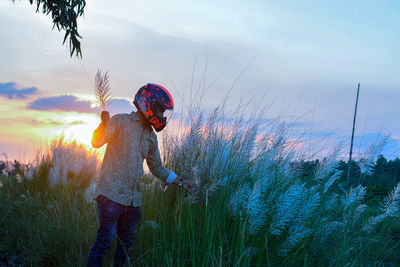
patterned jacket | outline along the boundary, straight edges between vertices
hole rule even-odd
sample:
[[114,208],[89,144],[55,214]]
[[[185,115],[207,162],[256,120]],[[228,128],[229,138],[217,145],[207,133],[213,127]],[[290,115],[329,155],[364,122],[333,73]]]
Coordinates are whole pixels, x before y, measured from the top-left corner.
[[175,174],[167,169],[162,164],[158,147],[157,137],[152,128],[143,128],[140,119],[136,113],[134,112],[128,114],[118,114],[112,117],[104,128],[102,124],[94,131],[92,143],[95,148],[100,147],[106,143],[108,143],[97,182],[96,191],[95,195],[103,195],[114,201],[127,206],[131,205],[138,207],[142,205],[141,180],[143,173],[143,162],[145,158],[147,163],[152,174],[165,182],[170,183],[176,178]]

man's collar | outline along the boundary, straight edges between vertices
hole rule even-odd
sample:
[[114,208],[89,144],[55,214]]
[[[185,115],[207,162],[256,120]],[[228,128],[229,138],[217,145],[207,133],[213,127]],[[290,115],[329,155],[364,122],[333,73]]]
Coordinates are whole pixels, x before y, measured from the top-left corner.
[[151,124],[147,123],[149,124],[143,122],[139,116],[134,110],[130,115],[131,115],[132,119],[132,120],[139,121],[141,125],[144,128],[142,129],[147,129],[151,131],[152,131],[152,129]]

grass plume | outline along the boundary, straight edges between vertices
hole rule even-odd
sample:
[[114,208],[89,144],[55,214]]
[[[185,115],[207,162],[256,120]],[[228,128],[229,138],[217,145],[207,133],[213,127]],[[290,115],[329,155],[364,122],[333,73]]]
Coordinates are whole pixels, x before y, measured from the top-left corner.
[[99,68],[98,70],[95,77],[95,96],[103,111],[105,111],[106,106],[109,104],[112,98],[111,89],[109,79],[108,71],[106,71],[104,76]]

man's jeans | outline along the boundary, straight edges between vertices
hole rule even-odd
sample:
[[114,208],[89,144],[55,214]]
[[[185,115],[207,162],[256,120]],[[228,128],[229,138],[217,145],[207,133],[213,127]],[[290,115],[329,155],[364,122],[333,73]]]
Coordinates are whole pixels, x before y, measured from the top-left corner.
[[112,244],[115,234],[117,234],[117,245],[114,256],[114,266],[124,266],[127,256],[129,247],[132,245],[134,237],[134,232],[141,218],[141,211],[139,207],[125,206],[115,202],[101,195],[96,198],[100,225],[97,234],[96,240],[90,252],[88,260],[87,266],[101,266],[103,260],[105,255],[109,250]]

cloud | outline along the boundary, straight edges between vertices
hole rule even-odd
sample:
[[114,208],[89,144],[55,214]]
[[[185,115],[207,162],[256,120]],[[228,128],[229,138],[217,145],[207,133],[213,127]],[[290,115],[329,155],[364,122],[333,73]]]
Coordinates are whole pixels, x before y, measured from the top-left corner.
[[78,125],[83,125],[87,124],[87,123],[81,120],[77,120],[67,123],[66,123],[62,121],[51,120],[53,119],[38,120],[35,119],[30,121],[33,125],[38,126],[54,126],[59,127],[67,125],[71,126]]
[[[60,111],[71,112],[90,113],[94,113],[99,114],[102,110],[98,107],[91,108],[92,102],[87,100],[79,100],[78,97],[71,95],[62,95],[60,96],[47,97],[39,98],[32,102],[27,105],[27,108],[35,110],[46,111]],[[106,109],[112,115],[119,113],[128,113],[132,112],[135,108],[128,100],[121,98],[115,98],[111,100],[109,105]]]
[[54,126],[62,126],[63,124],[62,122],[50,119],[41,120],[34,119],[30,120],[22,121],[22,122],[33,125],[38,127],[41,126],[45,126],[49,125]]
[[10,82],[8,83],[0,83],[0,96],[6,97],[10,99],[16,98],[21,99],[26,99],[27,95],[30,95],[35,93],[39,90],[35,87],[17,89],[17,84],[14,82]]
[[87,124],[87,123],[81,120],[77,120],[67,123],[66,123],[62,121],[58,121],[50,119],[40,120],[39,120],[34,119],[29,121],[26,123],[30,123],[36,126],[54,126],[58,127],[68,125],[72,126],[75,125],[83,125]]
[[72,95],[64,95],[60,96],[48,97],[39,98],[32,102],[28,104],[27,108],[36,110],[47,111],[74,111],[79,112],[90,113],[95,112],[96,109],[92,108],[90,101],[81,101],[76,97]]
[[68,124],[71,125],[83,125],[87,124],[87,123],[81,120],[77,121],[74,121]]

